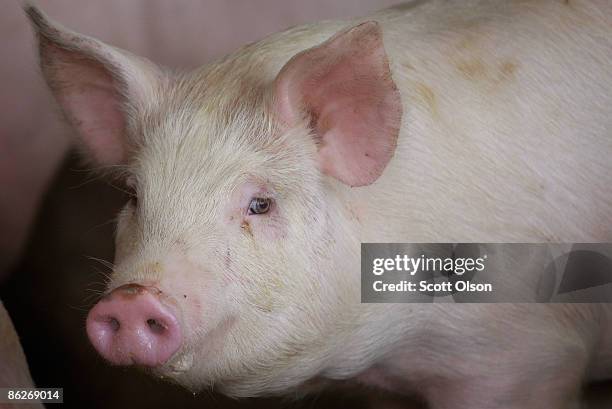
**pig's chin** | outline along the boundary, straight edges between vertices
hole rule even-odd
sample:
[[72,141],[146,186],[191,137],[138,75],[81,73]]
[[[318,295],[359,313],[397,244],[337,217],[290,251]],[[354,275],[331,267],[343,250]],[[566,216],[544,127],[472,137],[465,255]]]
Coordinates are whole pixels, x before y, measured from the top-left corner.
[[208,382],[202,378],[201,374],[194,368],[194,352],[187,352],[179,354],[169,362],[161,367],[147,369],[148,373],[155,377],[178,385],[195,394],[209,389],[212,382]]
[[[303,384],[307,383],[306,390],[314,390],[310,381],[302,379],[293,381],[284,376],[277,378],[264,371],[256,374],[251,372],[238,374],[230,374],[226,373],[220,379],[212,374],[226,372],[217,367],[202,368],[200,360],[205,358],[193,351],[179,351],[175,356],[162,366],[154,368],[145,368],[146,372],[155,377],[178,385],[195,394],[212,389],[213,385],[215,391],[231,397],[238,398],[265,396],[286,395],[288,390],[294,394],[300,392],[303,388]],[[217,362],[212,366],[217,365],[224,366],[222,362]]]
[[160,367],[152,368],[143,368],[148,374],[159,379],[176,384],[186,389],[192,393],[197,393],[207,388],[207,384],[202,382],[194,367],[195,354],[192,351],[178,352],[170,361]]

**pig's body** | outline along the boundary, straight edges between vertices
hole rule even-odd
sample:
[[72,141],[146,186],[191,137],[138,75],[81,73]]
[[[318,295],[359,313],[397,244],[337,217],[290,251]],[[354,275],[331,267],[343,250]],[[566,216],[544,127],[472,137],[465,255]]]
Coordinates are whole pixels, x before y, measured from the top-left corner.
[[[538,305],[516,304],[460,305],[360,305],[359,242],[488,242],[605,241],[611,239],[612,197],[612,116],[607,114],[612,101],[612,8],[607,2],[549,1],[534,2],[503,1],[417,2],[368,17],[380,26],[393,85],[389,83],[376,25],[354,22],[330,22],[296,28],[265,39],[193,74],[174,76],[128,61],[95,43],[84,52],[103,54],[130,79],[127,92],[137,101],[128,104],[128,142],[112,142],[112,133],[105,139],[76,120],[96,161],[126,164],[139,200],[127,206],[119,220],[116,267],[109,293],[89,315],[88,332],[97,349],[113,363],[147,365],[193,389],[212,384],[231,395],[246,396],[310,389],[329,379],[353,379],[399,393],[420,393],[433,408],[569,408],[576,403],[583,380],[609,377],[612,364],[611,309],[605,305]],[[122,329],[137,321],[144,309],[164,322],[162,336],[151,335],[156,355],[132,346],[141,341]],[[61,45],[43,55],[43,62],[70,61],[61,48],[66,39],[38,22],[44,38]],[[244,198],[274,197],[274,207],[260,214],[243,211]],[[91,120],[90,114],[71,104],[71,90],[55,89],[67,114]],[[135,70],[143,70],[146,82],[135,85]],[[338,92],[339,72],[349,77]],[[349,128],[353,144],[343,145]],[[134,150],[121,150],[121,143],[133,144]],[[383,122],[373,132],[371,118]],[[47,76],[61,75],[50,65]],[[356,106],[352,111],[342,111],[347,102]],[[296,113],[308,109],[308,120]],[[110,121],[122,120],[113,112]]]

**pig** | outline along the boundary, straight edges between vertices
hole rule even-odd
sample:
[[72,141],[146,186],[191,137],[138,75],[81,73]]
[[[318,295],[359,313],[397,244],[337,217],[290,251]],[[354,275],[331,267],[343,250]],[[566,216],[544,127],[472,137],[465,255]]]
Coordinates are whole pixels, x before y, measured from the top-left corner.
[[106,293],[87,315],[86,331],[95,349],[113,365],[136,366],[195,391],[211,387],[233,397],[310,393],[344,381],[396,394],[418,394],[430,408],[574,408],[581,403],[581,384],[609,377],[612,371],[611,307],[605,304],[428,304],[368,304],[360,302],[360,242],[591,242],[611,240],[612,192],[612,118],[608,112],[612,97],[607,89],[612,82],[612,5],[605,1],[429,1],[412,2],[354,20],[325,22],[296,27],[244,47],[222,59],[190,72],[169,71],[147,60],[60,26],[31,5],[26,10],[37,34],[42,72],[67,120],[76,130],[85,156],[98,168],[123,181],[133,196],[118,216],[115,263]]
[[[33,388],[34,386],[24,354],[17,334],[10,318],[2,302],[0,300],[0,388]],[[32,409],[41,409],[45,407],[39,403],[22,403],[16,404],[0,403],[0,408],[7,409],[15,408]]]

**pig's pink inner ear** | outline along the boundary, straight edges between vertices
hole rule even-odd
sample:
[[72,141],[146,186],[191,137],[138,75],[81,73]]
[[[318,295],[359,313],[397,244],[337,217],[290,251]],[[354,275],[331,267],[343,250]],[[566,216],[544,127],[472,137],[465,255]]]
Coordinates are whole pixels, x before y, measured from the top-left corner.
[[85,147],[95,163],[102,166],[110,166],[124,163],[126,159],[126,127],[125,116],[121,104],[122,98],[119,93],[117,81],[104,64],[96,60],[73,51],[63,49],[58,46],[43,40],[41,44],[41,55],[46,73],[50,80],[50,85],[66,117],[78,132]]
[[150,106],[154,100],[156,87],[162,83],[162,73],[154,64],[107,45],[97,40],[71,31],[53,22],[34,6],[29,5],[25,10],[32,24],[39,43],[40,62],[44,76],[66,117],[80,134],[80,138],[91,159],[97,164],[105,167],[125,163],[128,149],[128,119],[126,112],[134,113],[141,107]]
[[362,186],[370,184],[377,180],[393,156],[396,147],[402,113],[402,107],[399,93],[391,75],[379,25],[375,22],[366,22],[337,34],[322,44],[298,54],[291,59],[280,72],[275,82],[274,109],[281,122],[290,127],[307,117],[317,140],[319,166],[323,172],[351,186]]

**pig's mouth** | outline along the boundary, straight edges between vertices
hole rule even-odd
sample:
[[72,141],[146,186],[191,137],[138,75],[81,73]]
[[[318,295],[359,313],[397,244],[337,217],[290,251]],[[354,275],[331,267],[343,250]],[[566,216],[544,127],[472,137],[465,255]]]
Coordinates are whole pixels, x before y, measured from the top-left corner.
[[156,375],[161,378],[170,377],[177,377],[184,374],[189,371],[193,367],[194,359],[194,355],[193,351],[179,351],[171,358],[169,362],[162,366],[157,368],[151,368],[152,372]]
[[[186,334],[184,342],[180,349],[165,363],[157,367],[149,367],[143,368],[146,372],[161,379],[175,383],[194,393],[201,391],[205,386],[214,384],[216,388],[220,388],[225,382],[218,377],[222,375],[218,372],[219,366],[223,367],[228,353],[228,333],[238,324],[239,318],[234,315],[230,315],[208,331],[194,335]],[[194,377],[195,373],[199,374],[196,382]]]
[[178,375],[188,371],[193,366],[194,356],[193,352],[189,352],[180,355],[176,361],[168,366],[173,374]]

